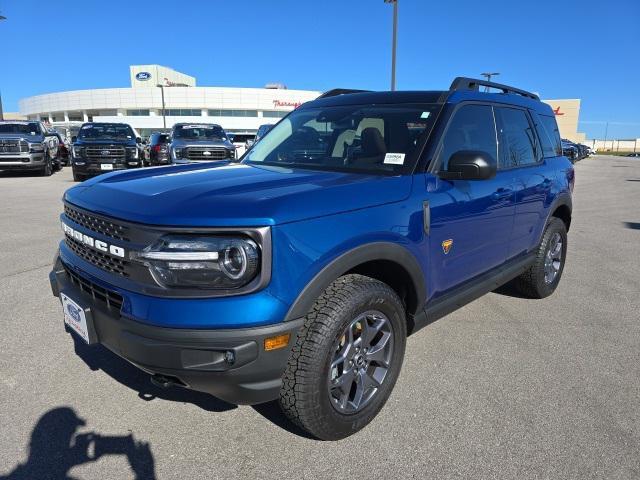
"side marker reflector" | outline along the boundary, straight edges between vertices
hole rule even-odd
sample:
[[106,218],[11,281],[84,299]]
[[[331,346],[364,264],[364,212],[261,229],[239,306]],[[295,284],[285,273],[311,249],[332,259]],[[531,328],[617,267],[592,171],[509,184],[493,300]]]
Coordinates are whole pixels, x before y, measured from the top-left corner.
[[288,345],[290,338],[290,333],[287,333],[264,339],[264,347],[265,351],[269,351],[278,349],[286,347]]

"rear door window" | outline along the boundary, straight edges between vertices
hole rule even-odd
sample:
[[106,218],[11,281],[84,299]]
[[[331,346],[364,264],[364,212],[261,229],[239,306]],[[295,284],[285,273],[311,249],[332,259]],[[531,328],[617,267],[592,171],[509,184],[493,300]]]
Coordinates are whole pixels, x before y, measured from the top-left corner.
[[498,130],[498,134],[500,141],[500,152],[499,167],[504,169],[522,166],[532,165],[538,162],[537,153],[537,138],[535,132],[526,112],[520,109],[504,107],[495,107]]

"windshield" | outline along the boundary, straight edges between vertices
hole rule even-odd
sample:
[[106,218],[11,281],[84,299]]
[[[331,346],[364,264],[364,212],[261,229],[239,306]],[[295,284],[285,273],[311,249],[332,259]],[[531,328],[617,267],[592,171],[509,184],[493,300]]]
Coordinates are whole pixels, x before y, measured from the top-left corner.
[[322,169],[356,171],[376,173],[397,174],[411,170],[418,156],[420,143],[430,131],[438,105],[380,105],[374,106],[351,105],[322,108],[308,108],[295,110],[270,130],[245,156],[244,160],[250,163]]
[[203,139],[227,139],[224,131],[219,125],[179,125],[175,127],[173,135],[174,138]]
[[134,138],[134,133],[129,125],[119,124],[88,124],[82,126],[79,132],[78,137],[85,140],[109,138],[123,138],[130,139]]
[[36,122],[22,122],[20,123],[0,123],[0,134],[10,134],[33,135],[41,135],[41,130],[39,124]]

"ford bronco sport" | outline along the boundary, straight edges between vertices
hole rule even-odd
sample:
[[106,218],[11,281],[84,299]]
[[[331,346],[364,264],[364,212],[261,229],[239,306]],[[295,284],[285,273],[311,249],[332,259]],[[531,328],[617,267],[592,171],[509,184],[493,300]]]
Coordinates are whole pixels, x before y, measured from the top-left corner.
[[[550,295],[559,283],[566,257],[574,174],[573,166],[563,155],[553,110],[531,93],[503,85],[458,77],[447,91],[397,92],[331,91],[289,113],[241,159],[107,174],[66,191],[61,219],[64,233],[50,278],[53,293],[61,299],[66,329],[89,344],[100,343],[149,374],[156,385],[189,387],[241,405],[277,400],[288,417],[319,439],[339,439],[358,431],[373,419],[388,399],[401,369],[407,335],[511,280],[526,297],[541,298]],[[496,93],[479,92],[479,85],[492,87]]]

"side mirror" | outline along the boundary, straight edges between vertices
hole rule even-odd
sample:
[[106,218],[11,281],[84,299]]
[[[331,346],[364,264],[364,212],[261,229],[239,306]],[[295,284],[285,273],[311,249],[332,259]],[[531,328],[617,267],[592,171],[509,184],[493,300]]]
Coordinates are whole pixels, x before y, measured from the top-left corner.
[[136,137],[136,143],[141,144],[142,142],[142,141],[141,137]]
[[447,169],[438,173],[441,178],[455,180],[482,180],[489,179],[495,176],[497,169],[497,165],[496,161],[489,153],[481,151],[461,150],[450,156]]
[[236,135],[232,134],[227,133],[227,137],[229,141],[229,142],[233,143],[235,138],[235,136]]
[[74,143],[77,141],[77,136],[72,136],[71,138],[71,142]]

